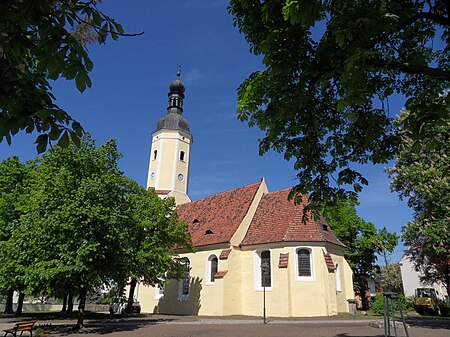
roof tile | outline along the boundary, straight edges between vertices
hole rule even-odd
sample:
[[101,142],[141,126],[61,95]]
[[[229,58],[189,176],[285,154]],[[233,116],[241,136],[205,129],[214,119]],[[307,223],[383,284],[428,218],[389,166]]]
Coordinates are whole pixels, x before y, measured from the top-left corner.
[[225,270],[224,271],[220,271],[215,274],[214,277],[216,279],[220,279],[224,277],[227,273],[229,271]]
[[329,242],[340,246],[344,246],[337,238],[330,229],[324,230],[322,223],[325,220],[317,221],[310,216],[305,224],[302,220],[303,210],[307,202],[305,201],[296,206],[293,200],[288,200],[290,189],[286,189],[280,191],[269,193],[263,196],[250,225],[245,237],[241,243],[241,246],[270,243],[279,242],[293,242],[297,241],[310,242]]
[[288,267],[288,263],[289,253],[280,253],[279,262],[278,268],[286,268]]
[[335,269],[334,263],[330,254],[328,253],[323,252],[325,261],[329,272],[333,272]]
[[261,183],[259,182],[232,190],[223,192],[215,195],[194,201],[189,202],[178,206],[177,211],[180,219],[188,223],[188,229],[191,236],[192,243],[194,247],[223,243],[228,243],[238,228],[247,213],[252,202]]
[[230,254],[232,250],[230,249],[223,249],[219,257],[220,260],[227,260],[229,255]]

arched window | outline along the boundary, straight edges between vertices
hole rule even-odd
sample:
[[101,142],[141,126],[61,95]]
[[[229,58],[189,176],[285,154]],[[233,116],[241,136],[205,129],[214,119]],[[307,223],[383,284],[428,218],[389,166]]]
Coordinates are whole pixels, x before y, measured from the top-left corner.
[[184,161],[185,159],[185,152],[184,151],[180,151],[180,161]]
[[335,268],[336,287],[336,289],[337,293],[338,292],[342,291],[341,280],[341,274],[340,267],[338,263],[336,263]]
[[207,283],[211,284],[215,283],[215,275],[218,271],[218,259],[216,255],[210,255],[207,262]]
[[270,251],[266,250],[266,251],[261,252],[261,267],[260,265],[261,271],[261,287],[271,287],[271,256]]
[[153,155],[153,160],[156,160],[157,156],[157,150],[154,150]]
[[190,263],[189,259],[185,258],[184,258],[182,262],[186,268],[185,271],[181,286],[181,295],[183,296],[187,296],[189,295],[190,277]]
[[300,278],[311,278],[312,276],[312,264],[311,251],[308,249],[302,248],[297,250],[297,276]]

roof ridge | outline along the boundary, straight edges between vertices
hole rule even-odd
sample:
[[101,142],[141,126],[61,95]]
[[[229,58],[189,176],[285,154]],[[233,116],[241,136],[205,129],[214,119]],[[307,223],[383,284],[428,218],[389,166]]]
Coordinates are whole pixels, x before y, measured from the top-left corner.
[[[202,200],[207,199],[221,195],[234,191],[241,189],[247,188],[254,185],[259,185],[263,182],[261,181],[253,183],[250,184],[235,188],[224,191],[201,198],[199,199],[193,200],[189,203],[194,203]],[[181,206],[185,204],[180,205]]]

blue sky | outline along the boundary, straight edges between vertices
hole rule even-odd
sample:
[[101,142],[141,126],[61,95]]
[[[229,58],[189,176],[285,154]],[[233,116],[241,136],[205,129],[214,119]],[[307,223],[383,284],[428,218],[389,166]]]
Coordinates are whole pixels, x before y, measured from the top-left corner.
[[[258,141],[263,135],[260,130],[250,128],[236,118],[236,90],[241,82],[252,72],[262,68],[260,58],[249,53],[249,47],[244,38],[232,24],[232,17],[227,13],[227,0],[105,1],[101,8],[120,22],[128,33],[145,32],[143,36],[122,38],[117,41],[108,40],[106,45],[89,45],[89,54],[95,66],[91,74],[93,86],[82,94],[78,93],[74,83],[59,79],[53,87],[59,105],[68,111],[101,144],[112,138],[117,139],[118,147],[124,157],[119,164],[126,175],[145,186],[151,143],[151,134],[155,129],[157,120],[166,113],[168,85],[176,77],[177,65],[181,63],[182,73],[181,79],[186,84],[186,96],[184,104],[184,116],[188,119],[194,139],[191,156],[191,168],[189,180],[189,194],[192,199],[196,199],[258,181],[264,176],[271,191],[292,187],[296,182],[292,163],[286,162],[281,154],[270,153],[261,158],[258,154]],[[390,230],[399,233],[403,224],[410,220],[412,212],[389,189],[389,180],[382,165],[366,165],[362,170],[371,184],[361,195],[358,210],[360,216],[380,228],[386,226]],[[0,160],[17,154],[22,161],[36,157],[34,141],[35,135],[17,134],[11,146],[0,142]],[[402,105],[402,101],[390,101],[391,114],[396,114]],[[400,259],[403,248],[400,244],[391,258],[393,263]]]

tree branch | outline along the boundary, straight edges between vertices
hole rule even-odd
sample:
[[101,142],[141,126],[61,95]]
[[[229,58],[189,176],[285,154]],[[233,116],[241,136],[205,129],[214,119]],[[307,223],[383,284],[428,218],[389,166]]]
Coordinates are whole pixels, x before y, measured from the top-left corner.
[[439,80],[450,81],[450,71],[429,67],[429,66],[413,64],[405,63],[394,61],[389,61],[381,59],[374,59],[371,63],[376,66],[384,69],[391,70],[395,70],[403,72],[407,74],[423,75],[431,77]]

